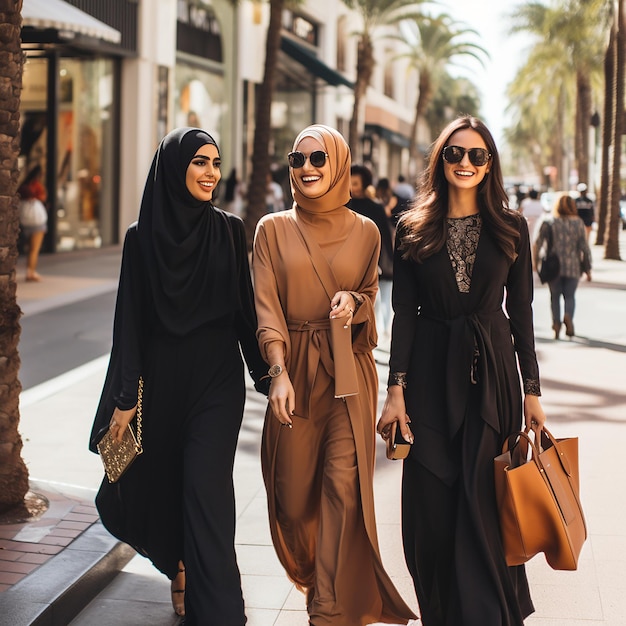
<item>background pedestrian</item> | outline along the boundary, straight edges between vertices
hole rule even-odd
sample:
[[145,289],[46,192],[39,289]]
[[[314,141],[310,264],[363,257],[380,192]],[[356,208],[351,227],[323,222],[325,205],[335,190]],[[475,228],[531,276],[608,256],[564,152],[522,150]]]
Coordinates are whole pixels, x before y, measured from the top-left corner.
[[42,180],[43,171],[41,166],[37,164],[31,169],[18,189],[18,194],[20,198],[20,224],[24,238],[27,242],[27,258],[26,281],[41,282],[41,277],[37,270],[40,250],[47,230],[48,213],[45,204],[47,197],[47,192]]
[[349,205],[352,210],[371,219],[376,225],[379,231],[381,239],[379,262],[379,272],[378,281],[379,291],[375,306],[378,332],[387,341],[391,330],[392,313],[391,304],[391,291],[393,272],[393,249],[392,226],[381,204],[373,200],[366,194],[366,190],[372,185],[372,172],[365,166],[356,164],[351,166],[350,172],[351,176],[351,199]]
[[588,189],[586,183],[581,183],[576,187],[580,194],[575,200],[576,207],[578,216],[581,218],[584,224],[585,228],[587,243],[589,239],[595,217],[594,202],[588,195],[587,191]]
[[531,241],[535,238],[538,227],[538,224],[544,216],[545,211],[541,202],[539,199],[539,193],[535,188],[529,190],[528,195],[521,202],[519,210],[526,220],[528,224],[528,228]]
[[[578,215],[575,201],[567,194],[563,194],[556,200],[553,210],[553,219],[542,223],[535,244],[535,259],[541,250],[551,240],[552,251],[559,257],[559,276],[548,283],[551,297],[551,307],[554,336],[558,340],[563,323],[565,326],[566,335],[571,338],[575,333],[573,321],[575,309],[575,296],[581,274],[585,273],[589,282],[591,278],[591,257],[584,223]],[[563,316],[561,316],[561,297],[564,302]]]

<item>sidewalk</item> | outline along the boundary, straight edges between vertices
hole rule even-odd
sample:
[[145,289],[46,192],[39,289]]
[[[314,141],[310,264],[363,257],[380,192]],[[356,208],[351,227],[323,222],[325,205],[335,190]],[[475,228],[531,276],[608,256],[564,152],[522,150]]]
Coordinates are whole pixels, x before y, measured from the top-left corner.
[[[92,500],[103,473],[99,458],[85,449],[107,362],[106,355],[80,368],[22,393],[20,430],[24,439],[23,456],[29,467],[32,491],[46,496],[52,504],[39,520],[0,525],[0,625],[25,626],[32,624],[120,626],[126,624],[174,625],[177,621],[171,610],[168,582],[143,559],[109,536],[97,520]],[[543,403],[552,433],[559,437],[580,436],[581,491],[589,533],[577,572],[553,572],[539,555],[527,565],[536,612],[526,623],[530,626],[617,626],[625,623],[626,530],[622,521],[626,512],[626,478],[620,463],[626,441],[626,262],[603,261],[601,248],[594,247],[594,283],[582,283],[577,296],[576,337],[573,341],[552,341],[547,288],[537,285],[535,303],[537,346],[542,377]],[[235,466],[238,524],[236,541],[250,626],[303,626],[307,623],[303,598],[288,581],[275,556],[270,539],[259,457],[264,400],[250,388]],[[25,316],[115,289],[120,250],[115,249],[41,258],[42,283],[18,283],[18,300]],[[376,511],[383,561],[404,598],[416,609],[417,604],[401,552],[399,491],[401,464],[385,460],[383,445],[378,443],[375,482]],[[382,402],[386,377],[386,352],[377,349]],[[58,416],[63,416],[64,428],[58,429]]]

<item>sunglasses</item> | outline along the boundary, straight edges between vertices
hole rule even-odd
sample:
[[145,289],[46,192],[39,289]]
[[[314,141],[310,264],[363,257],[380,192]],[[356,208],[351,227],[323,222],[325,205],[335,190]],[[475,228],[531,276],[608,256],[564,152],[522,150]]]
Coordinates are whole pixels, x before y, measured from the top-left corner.
[[308,158],[312,166],[317,168],[321,167],[325,164],[328,154],[320,150],[312,152],[308,157],[304,153],[297,151],[291,152],[287,155],[288,161],[290,167],[296,169],[303,167],[307,159]]
[[442,152],[443,159],[450,164],[455,164],[461,162],[467,152],[471,164],[475,166],[484,166],[488,162],[492,155],[485,148],[472,148],[468,149],[458,146],[446,146]]

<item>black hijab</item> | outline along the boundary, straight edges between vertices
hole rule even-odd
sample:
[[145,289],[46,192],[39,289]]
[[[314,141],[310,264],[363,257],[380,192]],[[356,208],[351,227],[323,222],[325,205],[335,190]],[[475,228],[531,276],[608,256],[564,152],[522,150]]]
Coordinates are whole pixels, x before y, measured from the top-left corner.
[[178,335],[183,335],[232,312],[238,308],[236,284],[236,261],[228,217],[209,202],[202,202],[193,197],[186,187],[186,174],[188,166],[201,146],[209,143],[219,149],[213,138],[203,130],[195,128],[179,128],[169,133],[161,142],[154,157],[143,194],[137,228],[141,251],[149,278],[157,316],[168,331]]

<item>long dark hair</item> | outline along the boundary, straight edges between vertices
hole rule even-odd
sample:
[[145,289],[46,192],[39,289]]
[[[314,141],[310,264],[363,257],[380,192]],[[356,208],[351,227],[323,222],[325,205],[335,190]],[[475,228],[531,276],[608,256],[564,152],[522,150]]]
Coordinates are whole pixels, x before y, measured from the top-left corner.
[[462,129],[473,129],[482,137],[491,155],[490,171],[479,184],[477,202],[484,226],[489,230],[499,248],[512,262],[516,257],[516,249],[519,238],[519,215],[507,207],[509,201],[504,187],[499,156],[493,136],[483,122],[473,116],[463,115],[452,121],[441,133],[432,145],[428,165],[421,178],[417,195],[411,207],[401,216],[398,226],[400,237],[400,248],[403,253],[403,258],[421,262],[441,249],[445,244],[447,236],[446,216],[448,211],[448,184],[444,172],[442,152],[452,134]]

